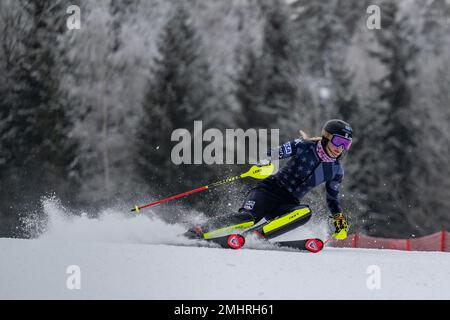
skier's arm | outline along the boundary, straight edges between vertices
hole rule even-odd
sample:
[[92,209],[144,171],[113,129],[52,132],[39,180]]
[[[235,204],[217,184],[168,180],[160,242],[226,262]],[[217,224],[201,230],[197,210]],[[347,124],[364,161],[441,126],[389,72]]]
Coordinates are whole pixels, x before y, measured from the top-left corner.
[[282,145],[276,148],[272,149],[267,152],[267,160],[272,160],[285,159],[297,154],[297,150],[301,147],[302,143],[302,139],[296,139],[296,140],[285,143]]
[[343,240],[347,237],[347,233],[348,225],[345,217],[343,214],[342,208],[339,201],[339,187],[342,182],[343,178],[343,171],[341,167],[339,171],[332,180],[326,183],[326,194],[327,204],[332,215],[331,217],[333,220],[333,224],[336,229],[334,235],[332,236],[339,240]]
[[332,215],[339,214],[337,213],[342,213],[342,208],[340,204],[339,197],[340,184],[342,183],[343,178],[344,174],[342,169],[341,167],[338,173],[337,173],[331,181],[326,182],[326,197],[327,205]]

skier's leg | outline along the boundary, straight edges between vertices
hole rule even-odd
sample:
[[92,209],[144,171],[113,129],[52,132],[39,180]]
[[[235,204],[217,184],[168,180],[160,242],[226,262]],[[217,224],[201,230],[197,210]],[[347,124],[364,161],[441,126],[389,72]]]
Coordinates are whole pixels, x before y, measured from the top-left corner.
[[206,224],[202,226],[202,238],[207,239],[212,238],[224,235],[231,232],[235,231],[249,228],[254,225],[255,221],[254,217],[248,212],[239,212],[231,215],[219,217],[209,220]]
[[190,238],[202,238],[207,239],[216,237],[224,235],[233,231],[238,230],[246,229],[251,227],[255,224],[255,220],[251,213],[245,211],[225,216],[216,217],[209,220],[204,224],[195,226],[187,231],[184,235]]
[[236,230],[243,230],[251,227],[271,212],[281,204],[274,198],[269,191],[263,188],[253,188],[248,194],[242,206],[237,213],[226,216],[222,216],[211,219],[203,225],[197,225],[187,231],[184,235],[190,238],[204,238],[206,239],[221,236]]
[[259,236],[267,239],[275,237],[285,233],[294,229],[308,222],[311,217],[312,212],[310,208],[306,205],[300,205],[298,206],[290,206],[286,213],[280,215],[257,227],[257,228],[252,231]]

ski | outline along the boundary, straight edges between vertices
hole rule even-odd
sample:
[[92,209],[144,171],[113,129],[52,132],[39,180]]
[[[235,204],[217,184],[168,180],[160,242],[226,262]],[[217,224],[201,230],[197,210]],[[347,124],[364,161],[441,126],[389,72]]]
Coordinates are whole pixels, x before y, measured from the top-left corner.
[[229,234],[217,237],[209,238],[203,238],[201,230],[197,230],[195,226],[183,234],[183,236],[191,240],[198,240],[206,242],[210,242],[218,245],[223,248],[227,248],[236,250],[242,248],[245,243],[245,237],[240,234]]
[[214,238],[205,239],[201,239],[204,241],[211,242],[219,245],[220,247],[225,248],[237,250],[243,247],[245,243],[245,237],[239,234],[231,234],[223,236]]
[[218,245],[222,248],[228,249],[232,249],[236,250],[240,249],[244,246],[245,242],[245,237],[239,234],[231,234],[227,235],[218,237],[205,239],[203,238],[196,238],[188,237],[189,240],[196,240],[202,242],[206,242],[213,243]]
[[[307,251],[314,253],[318,253],[323,249],[324,245],[323,241],[320,239],[311,238],[313,239],[306,239],[291,241],[286,241],[270,242],[275,246],[283,248],[291,248],[296,250]],[[235,250],[240,249],[245,245],[245,237],[239,234],[231,234],[215,238],[207,239],[203,239],[203,241],[211,242],[217,244],[222,248],[235,249]]]
[[228,248],[232,249],[237,250],[243,247],[245,243],[245,237],[239,234],[229,234],[231,235],[227,235],[215,238],[205,239],[203,240],[217,244],[223,248]]
[[[245,236],[241,234],[231,234],[207,239],[196,236],[195,233],[190,230],[183,235],[189,239],[210,242],[216,244],[223,248],[232,249],[237,250],[242,248],[245,244]],[[281,248],[290,248],[303,251],[308,251],[313,253],[317,253],[323,249],[324,245],[323,241],[321,239],[315,238],[306,239],[290,241],[278,241],[274,242],[267,240],[269,239],[264,238],[263,241],[274,245]]]
[[323,249],[324,245],[323,241],[321,239],[313,238],[311,239],[307,239],[291,241],[285,241],[273,242],[273,244],[279,247],[284,247],[291,248],[304,251],[309,251],[313,253],[317,253]]

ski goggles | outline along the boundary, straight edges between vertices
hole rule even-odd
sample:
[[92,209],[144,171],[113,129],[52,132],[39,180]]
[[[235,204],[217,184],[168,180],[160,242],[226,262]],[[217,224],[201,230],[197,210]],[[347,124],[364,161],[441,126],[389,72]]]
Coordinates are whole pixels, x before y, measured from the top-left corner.
[[331,142],[335,147],[342,147],[347,151],[349,150],[352,143],[352,139],[351,138],[347,138],[343,136],[336,134],[335,133],[332,137]]

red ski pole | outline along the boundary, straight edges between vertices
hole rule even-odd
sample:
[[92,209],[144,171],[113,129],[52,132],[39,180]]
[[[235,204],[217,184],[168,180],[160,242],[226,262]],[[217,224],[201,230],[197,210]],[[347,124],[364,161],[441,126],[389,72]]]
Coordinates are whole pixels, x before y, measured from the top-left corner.
[[140,210],[176,199],[184,197],[204,190],[209,189],[247,177],[251,177],[257,179],[265,179],[273,173],[274,167],[272,163],[268,165],[260,166],[252,166],[250,170],[238,176],[231,177],[214,183],[209,185],[204,186],[188,191],[179,194],[141,206],[136,206],[130,211],[139,213]]

